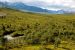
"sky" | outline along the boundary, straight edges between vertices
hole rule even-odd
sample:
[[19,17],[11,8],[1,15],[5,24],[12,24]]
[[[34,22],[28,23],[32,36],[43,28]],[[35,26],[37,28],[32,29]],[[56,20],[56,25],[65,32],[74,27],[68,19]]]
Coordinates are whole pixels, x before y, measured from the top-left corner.
[[0,1],[5,2],[5,1],[14,3],[15,2],[21,2],[26,4],[32,6],[40,7],[44,9],[54,10],[67,9],[72,8],[70,9],[75,9],[75,0],[0,0]]

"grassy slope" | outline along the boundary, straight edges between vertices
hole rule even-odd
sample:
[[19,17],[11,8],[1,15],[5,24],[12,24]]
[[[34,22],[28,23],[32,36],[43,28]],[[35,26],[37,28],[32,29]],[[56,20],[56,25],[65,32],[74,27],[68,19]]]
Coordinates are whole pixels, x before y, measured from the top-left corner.
[[[4,24],[3,25],[6,27],[6,31],[7,29],[8,31],[12,29],[16,31],[15,32],[11,34],[20,33],[24,34],[27,32],[25,31],[21,32],[21,30],[20,32],[21,28],[27,28],[24,26],[29,25],[30,27],[31,29],[32,27],[32,31],[35,32],[36,32],[34,28],[33,30],[34,24],[39,23],[40,25],[41,26],[37,26],[41,28],[42,27],[44,29],[46,29],[50,31],[50,32],[54,30],[51,30],[51,28],[52,26],[50,25],[55,24],[57,26],[63,27],[64,25],[65,29],[67,26],[67,29],[66,30],[70,32],[71,32],[71,31],[75,33],[75,26],[71,24],[74,24],[75,19],[75,15],[74,14],[70,14],[58,15],[43,15],[45,14],[41,15],[43,14],[38,14],[26,12],[25,13],[20,11],[8,9],[0,9],[0,12],[6,13],[7,14],[6,18],[2,18],[4,19],[0,18],[0,25]],[[40,46],[28,46],[28,47],[18,48],[20,49],[16,48],[12,49],[13,50],[22,50],[24,48],[27,50],[34,50],[38,50]],[[64,45],[67,49],[68,48],[71,48],[69,49],[74,50],[75,48],[74,47],[75,45],[71,44],[69,44],[71,42],[66,42],[69,43]],[[59,28],[60,32],[62,32],[62,28]],[[60,48],[59,48],[56,50],[65,50]],[[11,24],[11,27],[9,28],[7,28],[7,25],[10,26]],[[47,46],[50,48],[52,45]],[[1,31],[0,31],[1,34],[3,32]],[[63,45],[64,44],[62,44],[59,46]],[[38,29],[39,29],[39,28],[38,27]],[[66,47],[66,45],[67,45],[67,46]],[[36,48],[37,49],[35,49],[35,48]]]

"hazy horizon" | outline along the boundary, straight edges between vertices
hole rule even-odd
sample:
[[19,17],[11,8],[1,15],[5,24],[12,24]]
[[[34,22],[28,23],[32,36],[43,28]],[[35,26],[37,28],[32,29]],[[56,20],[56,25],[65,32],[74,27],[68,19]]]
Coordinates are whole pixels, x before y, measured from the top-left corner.
[[34,6],[39,7],[45,9],[51,10],[55,10],[68,9],[75,9],[75,0],[0,0],[2,2],[8,2],[12,3],[17,2],[21,2],[31,6]]

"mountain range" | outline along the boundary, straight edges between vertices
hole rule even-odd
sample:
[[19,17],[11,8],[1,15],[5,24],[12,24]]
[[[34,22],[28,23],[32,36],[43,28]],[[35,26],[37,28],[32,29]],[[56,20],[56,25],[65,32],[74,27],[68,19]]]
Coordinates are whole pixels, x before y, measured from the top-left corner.
[[75,13],[75,10],[74,12],[75,9],[67,9],[57,10],[58,11],[54,10],[42,9],[43,8],[33,6],[27,5],[23,3],[19,2],[12,3],[6,2],[0,2],[0,7],[6,7],[16,9],[24,11],[32,12],[41,13],[45,13],[54,14],[58,14],[71,13]]

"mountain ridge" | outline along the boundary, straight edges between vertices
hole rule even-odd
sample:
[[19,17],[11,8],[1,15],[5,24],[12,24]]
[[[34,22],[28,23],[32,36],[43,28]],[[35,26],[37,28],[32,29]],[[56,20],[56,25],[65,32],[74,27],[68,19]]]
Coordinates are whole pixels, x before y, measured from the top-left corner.
[[20,10],[33,12],[40,13],[45,13],[54,14],[58,14],[71,13],[75,13],[75,11],[69,10],[71,9],[67,10],[63,10],[65,9],[55,11],[53,10],[43,9],[39,7],[31,6],[25,4],[20,2],[11,3],[7,2],[0,2],[0,6],[1,5],[0,7],[6,7],[12,8]]

